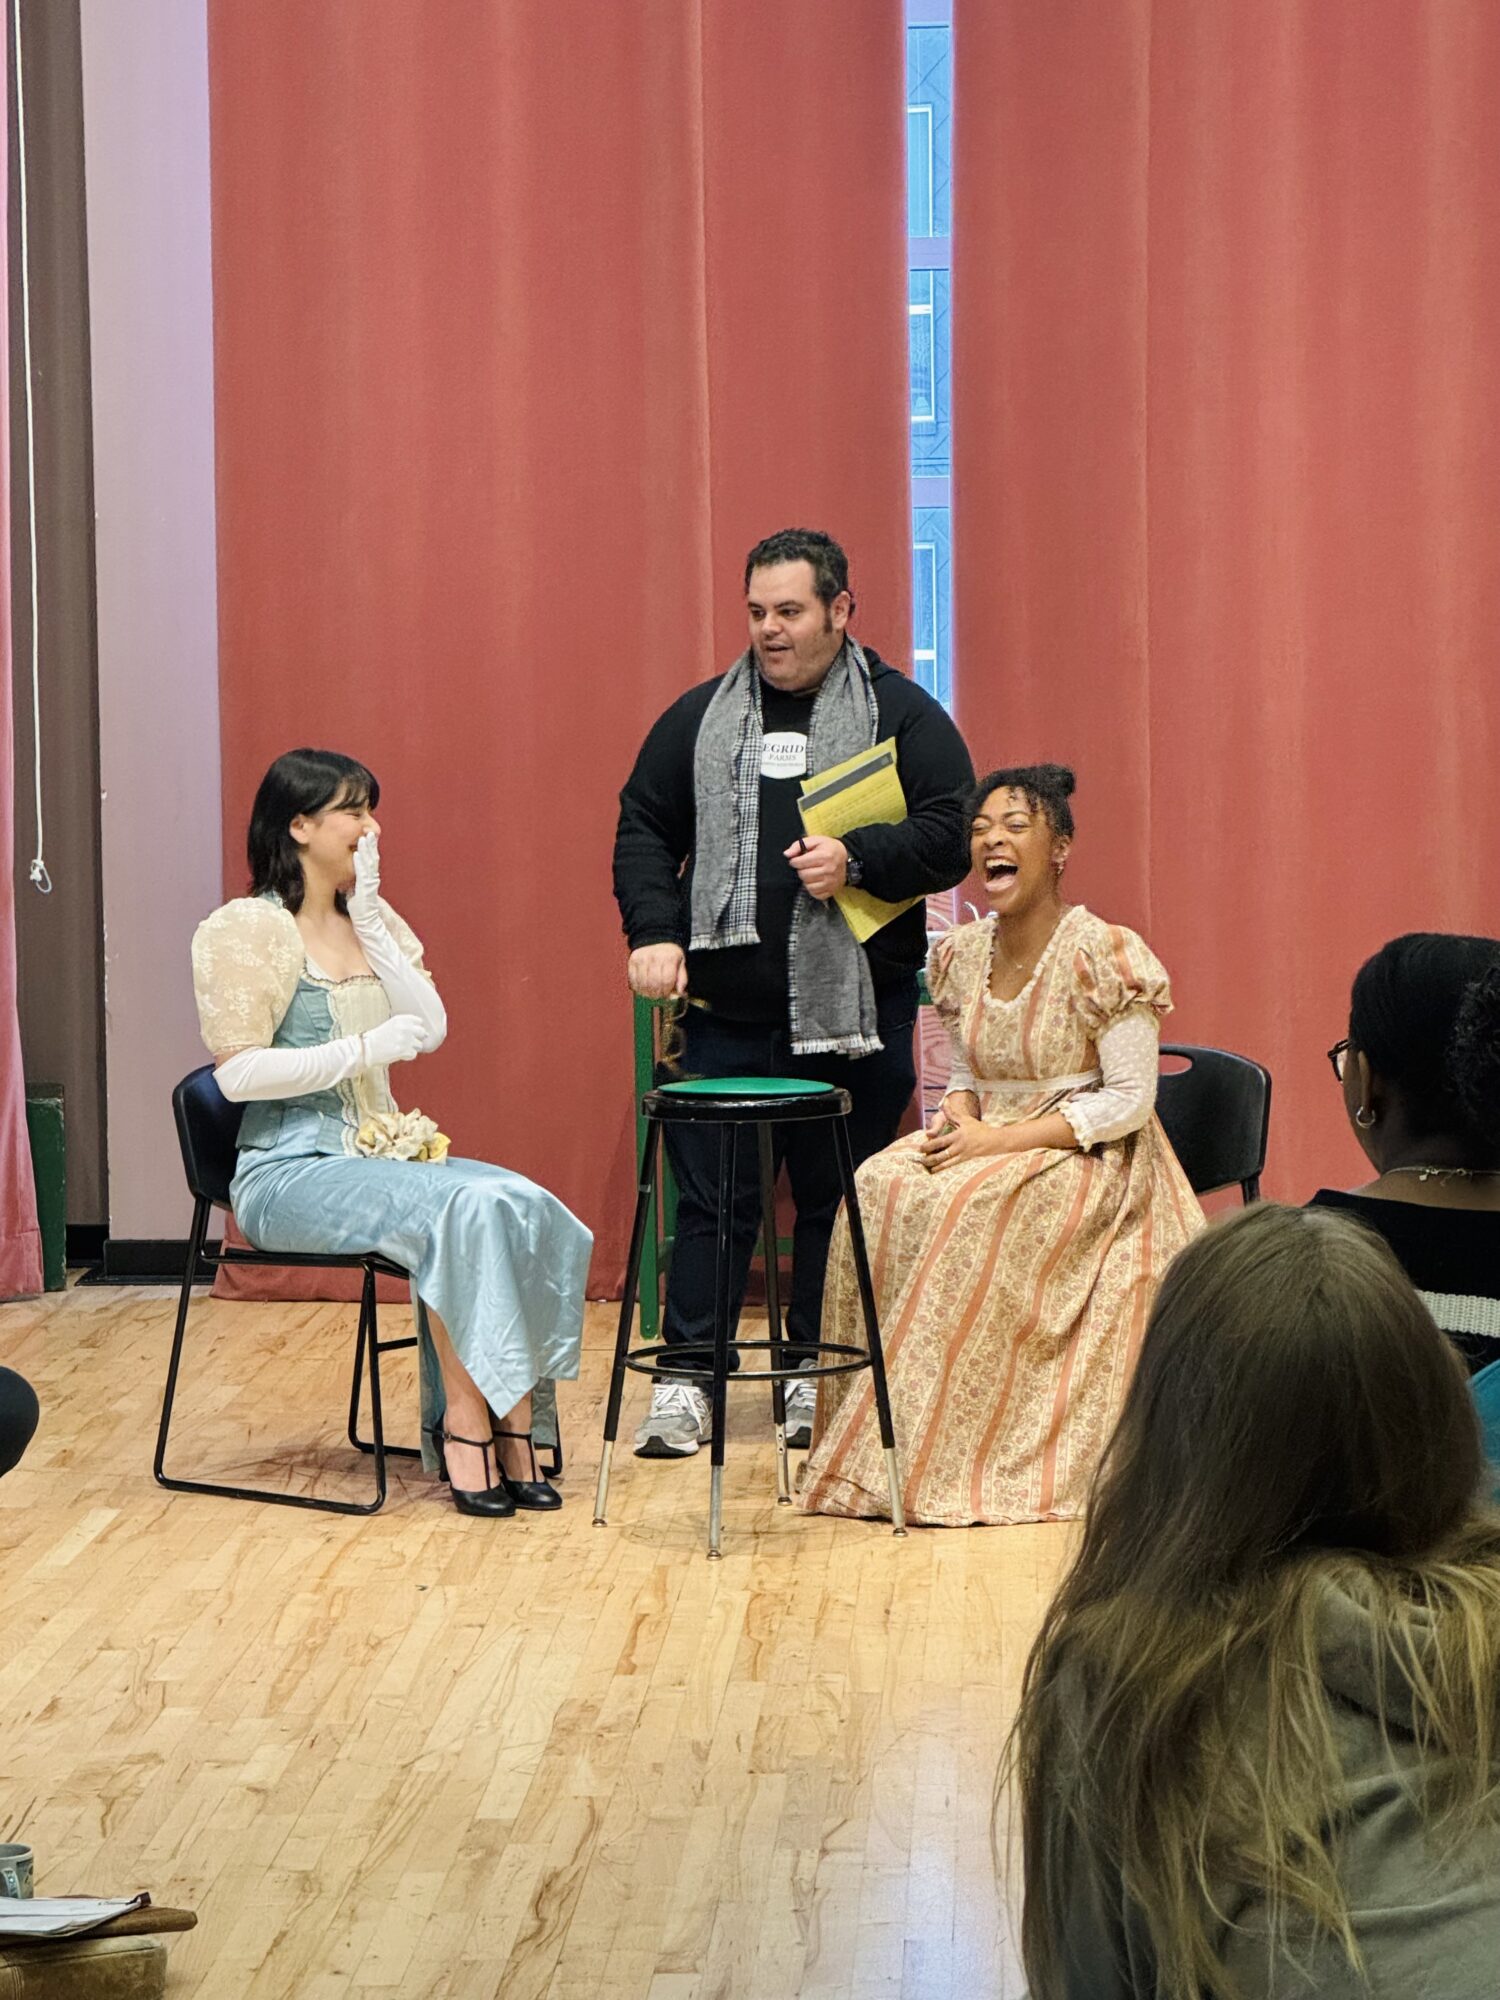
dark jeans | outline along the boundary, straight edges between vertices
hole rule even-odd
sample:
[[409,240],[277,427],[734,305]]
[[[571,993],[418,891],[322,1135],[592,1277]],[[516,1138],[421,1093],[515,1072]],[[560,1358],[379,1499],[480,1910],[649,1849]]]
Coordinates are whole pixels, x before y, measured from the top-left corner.
[[[848,1090],[852,1103],[846,1128],[855,1165],[892,1142],[915,1087],[913,1040],[917,1003],[915,983],[877,995],[881,1052],[854,1060],[836,1055],[794,1057],[788,1027],[732,1022],[690,1007],[684,1022],[685,1048],[680,1067],[685,1076],[788,1076],[830,1083]],[[666,1125],[665,1142],[678,1188],[677,1222],[667,1284],[663,1334],[667,1343],[712,1343],[720,1126]],[[774,1128],[773,1147],[778,1170],[784,1163],[795,1208],[791,1299],[786,1314],[789,1361],[795,1363],[819,1337],[824,1277],[832,1228],[842,1196],[832,1125],[821,1120]],[[753,1127],[741,1127],[737,1154],[730,1301],[738,1316],[760,1218],[758,1151]]]
[[39,1421],[39,1407],[35,1392],[24,1378],[10,1369],[0,1367],[0,1475],[8,1472],[18,1463],[30,1442]]

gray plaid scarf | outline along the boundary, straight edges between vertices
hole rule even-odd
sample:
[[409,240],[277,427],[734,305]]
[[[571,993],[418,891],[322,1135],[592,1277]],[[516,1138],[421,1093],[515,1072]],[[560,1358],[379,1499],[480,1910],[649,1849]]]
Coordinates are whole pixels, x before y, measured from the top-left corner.
[[[746,652],[726,675],[707,708],[696,741],[694,767],[696,817],[691,904],[691,950],[702,951],[757,944],[756,881],[762,742],[760,678],[752,653]],[[788,979],[792,1044],[796,1054],[839,1053],[858,1058],[881,1049],[868,959],[833,900],[820,901],[803,891],[797,895],[789,943]],[[863,652],[850,636],[814,698],[808,733],[808,770],[813,774],[874,745],[880,721]]]

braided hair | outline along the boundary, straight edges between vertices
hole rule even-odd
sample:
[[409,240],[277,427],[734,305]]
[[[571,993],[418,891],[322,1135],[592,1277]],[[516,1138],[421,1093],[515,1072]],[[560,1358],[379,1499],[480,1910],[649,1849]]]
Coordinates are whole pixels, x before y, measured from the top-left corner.
[[971,793],[968,805],[968,817],[971,822],[991,794],[1002,789],[1018,791],[1024,795],[1031,811],[1043,811],[1054,838],[1071,838],[1075,831],[1073,815],[1068,802],[1075,789],[1076,781],[1072,770],[1057,763],[997,769],[981,778]]
[[1441,933],[1412,933],[1392,940],[1362,966],[1353,985],[1349,1038],[1378,1076],[1400,1089],[1409,1114],[1431,1133],[1463,1137],[1483,1148],[1487,1156],[1500,1156],[1500,940]]

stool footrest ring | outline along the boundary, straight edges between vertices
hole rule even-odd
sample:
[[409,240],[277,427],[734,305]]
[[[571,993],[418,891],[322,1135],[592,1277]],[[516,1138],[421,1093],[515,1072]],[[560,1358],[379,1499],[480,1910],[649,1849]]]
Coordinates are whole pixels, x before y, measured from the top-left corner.
[[[634,1371],[663,1380],[709,1381],[713,1375],[713,1348],[711,1342],[678,1344],[666,1349],[660,1343],[628,1349],[623,1364]],[[827,1362],[820,1360],[801,1366],[733,1371],[726,1378],[727,1384],[773,1381],[794,1381],[859,1371],[870,1366],[869,1351],[846,1344],[822,1342],[798,1351],[848,1358]],[[766,1340],[730,1341],[727,1351],[730,1356],[796,1345],[786,1340],[776,1343]]]

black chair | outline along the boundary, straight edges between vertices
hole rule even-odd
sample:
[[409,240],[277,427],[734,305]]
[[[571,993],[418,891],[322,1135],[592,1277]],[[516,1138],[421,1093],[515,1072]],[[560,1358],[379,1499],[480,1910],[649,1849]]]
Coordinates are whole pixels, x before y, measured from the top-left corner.
[[[155,1478],[164,1488],[348,1514],[373,1514],[383,1506],[387,1493],[387,1458],[420,1458],[420,1450],[385,1443],[379,1367],[380,1356],[417,1345],[415,1335],[383,1341],[378,1334],[376,1278],[385,1274],[407,1282],[410,1273],[378,1254],[306,1254],[223,1247],[219,1261],[277,1267],[356,1268],[364,1273],[348,1420],[348,1440],[361,1452],[374,1457],[375,1497],[366,1504],[168,1476],[164,1464],[193,1284],[204,1248],[212,1209],[230,1211],[229,1189],[236,1167],[237,1136],[243,1108],[222,1097],[211,1064],[188,1074],[173,1091],[173,1107],[185,1174],[195,1205],[153,1464]],[[363,1440],[357,1430],[366,1356],[369,1370],[372,1439]]]
[[[618,1430],[625,1370],[630,1369],[656,1379],[702,1381],[709,1389],[712,1411],[709,1558],[720,1557],[727,1386],[733,1382],[771,1382],[777,1454],[779,1504],[791,1504],[785,1425],[784,1381],[793,1375],[829,1375],[869,1369],[886,1465],[894,1534],[906,1535],[883,1353],[846,1126],[851,1102],[847,1091],[823,1083],[760,1077],[706,1079],[673,1083],[645,1093],[640,1102],[645,1121],[634,1221],[606,1411],[594,1517],[596,1527],[605,1525],[612,1456]],[[729,1279],[738,1149],[742,1127],[754,1127],[759,1153],[762,1243],[776,1245],[773,1128],[777,1123],[827,1120],[838,1162],[868,1348],[820,1341],[816,1360],[799,1372],[784,1364],[778,1260],[774,1250],[764,1258],[769,1340],[740,1340],[732,1330]],[[713,1342],[630,1347],[662,1125],[668,1122],[716,1123],[720,1132]],[[731,1373],[730,1358],[767,1349],[768,1367]]]
[[1157,1113],[1193,1190],[1201,1196],[1238,1183],[1245,1204],[1258,1200],[1266,1157],[1272,1086],[1271,1073],[1253,1060],[1231,1052],[1205,1047],[1163,1044],[1159,1055],[1185,1063],[1183,1070],[1163,1070],[1158,1084]]

